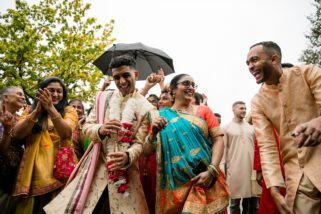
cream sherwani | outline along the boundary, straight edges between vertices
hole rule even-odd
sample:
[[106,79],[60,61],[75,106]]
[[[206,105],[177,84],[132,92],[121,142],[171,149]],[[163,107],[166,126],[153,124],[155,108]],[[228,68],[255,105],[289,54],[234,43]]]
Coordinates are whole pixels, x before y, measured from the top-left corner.
[[[130,183],[129,186],[129,197],[124,198],[122,194],[118,193],[116,188],[112,184],[108,182],[109,200],[111,211],[111,213],[148,213],[148,210],[144,195],[140,181],[137,160],[142,152],[142,144],[138,143],[134,143],[128,148],[123,148],[121,144],[117,144],[118,148],[117,151],[125,151],[129,152],[130,165],[129,170]],[[137,130],[141,123],[143,118],[148,112],[154,108],[142,95],[137,92],[123,97],[119,91],[113,91],[110,99],[107,99],[105,110],[105,121],[110,120],[111,110],[112,104],[107,102],[112,101],[114,96],[117,96],[121,99],[120,112],[123,112],[127,102],[131,97],[136,99],[138,105],[136,106],[135,113],[134,126]],[[85,135],[89,137],[91,140],[95,140],[99,139],[98,131],[102,124],[97,124],[96,120],[97,121],[95,113],[97,111],[92,111],[86,122],[83,127],[83,131]],[[104,158],[109,153],[113,151],[113,144],[112,139],[108,138],[102,140],[103,144],[102,155]]]
[[227,181],[231,195],[229,196],[233,199],[242,198],[249,198],[253,196],[252,191],[252,183],[251,181],[253,168],[254,148],[254,130],[252,126],[245,121],[238,122],[234,120],[222,128],[225,132],[224,137],[225,148],[224,149],[224,157],[226,165],[227,171]]
[[[98,132],[99,128],[104,124],[97,124],[96,106],[94,106],[83,127],[83,133],[93,141],[98,141],[102,142],[99,161],[90,188],[88,196],[85,202],[83,213],[92,213],[102,193],[106,186],[108,187],[109,202],[110,208],[110,213],[114,214],[126,213],[141,214],[145,214],[149,212],[140,180],[137,160],[142,152],[142,144],[138,142],[135,142],[130,145],[121,143],[117,143],[115,147],[115,140],[106,136],[105,139],[100,139]],[[135,114],[133,124],[134,130],[137,130],[141,125],[144,118],[147,114],[147,112],[155,108],[140,94],[136,92],[125,97],[122,96],[120,92],[116,90],[113,92],[107,92],[105,107],[104,122],[109,121],[111,116],[117,111],[121,114],[129,100],[134,104],[131,112]],[[127,189],[129,196],[125,198],[124,194],[117,192],[117,188],[107,178],[105,165],[107,156],[110,152],[114,152],[115,148],[118,151],[129,152],[129,164],[125,166],[128,170],[129,184],[129,188]],[[46,212],[51,213],[59,213],[64,212],[66,205],[63,203],[68,203],[70,197],[74,189],[77,188],[77,182],[83,174],[79,174],[58,196],[55,200],[50,203],[46,208]],[[117,100],[119,109],[112,105],[114,100]]]
[[[321,145],[313,147],[305,147],[298,149],[296,139],[291,137],[291,133],[296,126],[302,123],[310,121],[312,119],[320,116],[321,100],[321,69],[316,66],[310,65],[301,67],[297,66],[288,69],[284,69],[278,85],[268,85],[264,84],[252,100],[252,119],[254,126],[260,152],[263,175],[268,188],[275,186],[286,187],[287,194],[286,199],[290,207],[293,207],[296,194],[299,184],[303,174],[308,177],[316,188],[321,192]],[[275,142],[272,129],[274,126],[277,131],[280,139],[280,151],[285,171],[285,183],[282,175],[278,155],[278,151]]]

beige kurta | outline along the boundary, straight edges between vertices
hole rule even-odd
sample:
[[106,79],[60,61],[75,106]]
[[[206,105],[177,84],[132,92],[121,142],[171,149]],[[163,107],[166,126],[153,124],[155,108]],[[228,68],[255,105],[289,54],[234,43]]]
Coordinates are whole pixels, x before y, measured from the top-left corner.
[[254,126],[260,152],[263,175],[268,188],[275,186],[284,187],[285,183],[281,172],[277,149],[272,129],[274,126],[277,131],[280,139],[280,151],[285,171],[286,189],[287,194],[286,198],[290,207],[293,207],[294,200],[299,183],[303,173],[307,176],[319,191],[321,191],[321,145],[311,147],[297,148],[297,140],[290,135],[293,130],[298,124],[310,121],[312,119],[320,116],[321,98],[321,69],[316,66],[310,65],[301,67],[297,66],[288,69],[284,69],[278,85],[268,85],[264,84],[252,100],[252,119]]
[[[149,212],[140,180],[137,160],[142,152],[142,144],[137,142],[130,145],[130,146],[123,144],[117,144],[117,151],[125,151],[129,153],[129,162],[128,166],[129,174],[129,187],[127,190],[129,194],[128,198],[123,196],[125,195],[117,192],[117,188],[106,178],[106,171],[105,167],[107,154],[114,151],[114,140],[107,137],[103,140],[99,138],[98,130],[104,124],[97,124],[96,107],[95,105],[93,110],[86,120],[86,122],[83,127],[83,133],[93,141],[101,141],[102,143],[100,158],[86,202],[83,213],[92,213],[104,189],[108,185],[109,200],[110,208],[110,213],[118,214],[122,213],[145,214]],[[155,108],[140,94],[135,92],[123,98],[119,91],[115,91],[113,92],[106,92],[108,93],[105,106],[105,112],[104,121],[110,120],[112,106],[112,102],[115,97],[116,96],[121,99],[120,106],[120,114],[124,109],[130,97],[136,99],[134,109],[135,117],[133,122],[133,126],[135,130],[142,124],[141,122],[148,111],[149,111]],[[77,184],[79,177],[78,175],[63,191],[55,202],[50,204],[47,208],[46,212],[51,213],[59,213],[64,207],[68,197],[72,197],[70,194]]]
[[226,164],[227,172],[227,181],[229,188],[231,195],[229,196],[233,199],[240,198],[247,198],[252,197],[252,184],[251,180],[253,168],[254,150],[254,130],[252,126],[245,121],[237,122],[233,120],[233,121],[223,127],[225,133],[224,138],[225,149],[224,147],[224,159]]

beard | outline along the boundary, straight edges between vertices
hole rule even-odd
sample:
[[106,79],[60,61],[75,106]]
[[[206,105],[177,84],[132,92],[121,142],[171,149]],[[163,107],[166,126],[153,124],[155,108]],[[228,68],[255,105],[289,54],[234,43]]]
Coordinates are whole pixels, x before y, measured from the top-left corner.
[[263,76],[261,80],[258,82],[257,82],[258,84],[261,83],[265,82],[271,75],[273,70],[273,65],[265,61],[262,65]]

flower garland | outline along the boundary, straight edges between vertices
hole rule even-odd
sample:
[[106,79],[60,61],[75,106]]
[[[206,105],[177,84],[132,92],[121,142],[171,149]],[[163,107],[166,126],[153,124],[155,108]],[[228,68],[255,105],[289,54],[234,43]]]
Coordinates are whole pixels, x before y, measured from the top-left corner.
[[[120,121],[122,125],[122,129],[120,133],[116,138],[114,144],[114,151],[117,147],[116,143],[127,143],[129,146],[132,141],[133,132],[131,131],[133,127],[133,121],[135,118],[135,113],[138,105],[134,96],[129,98],[126,103],[123,111],[121,113],[121,105],[125,98],[117,94],[111,98],[110,105],[110,119],[115,119]],[[110,180],[117,189],[117,193],[123,193],[125,197],[128,197],[129,195],[128,191],[126,191],[129,187],[128,182],[129,184],[128,170],[124,169],[120,169],[115,172],[109,173],[108,179]],[[113,162],[109,162],[106,166],[108,170],[108,167],[114,163]]]

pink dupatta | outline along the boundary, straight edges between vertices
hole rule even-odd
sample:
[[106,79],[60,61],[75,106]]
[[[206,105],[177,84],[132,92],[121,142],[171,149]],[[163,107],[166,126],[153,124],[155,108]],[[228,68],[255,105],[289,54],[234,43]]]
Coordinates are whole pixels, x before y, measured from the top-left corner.
[[[88,156],[89,152],[92,152],[92,155],[87,175],[84,180],[83,187],[78,196],[75,202],[73,209],[72,208],[74,214],[82,213],[89,191],[93,178],[97,164],[100,152],[101,144],[101,142],[93,142],[86,151],[84,155],[79,162],[67,182],[67,185],[74,179],[82,162],[86,159],[86,156]],[[98,124],[102,124],[104,123],[104,119],[105,109],[104,109],[107,96],[105,92],[99,92],[96,97],[96,110],[97,122]]]
[[[74,170],[67,181],[65,189],[54,199],[47,205],[44,209],[46,213],[55,213],[59,212],[80,214],[83,213],[95,173],[99,160],[101,146],[102,142],[92,142],[89,146],[85,153],[76,166]],[[99,92],[96,97],[96,108],[97,124],[103,124],[104,122],[105,106],[108,93],[104,92]],[[68,185],[74,182],[74,188],[68,188]]]

